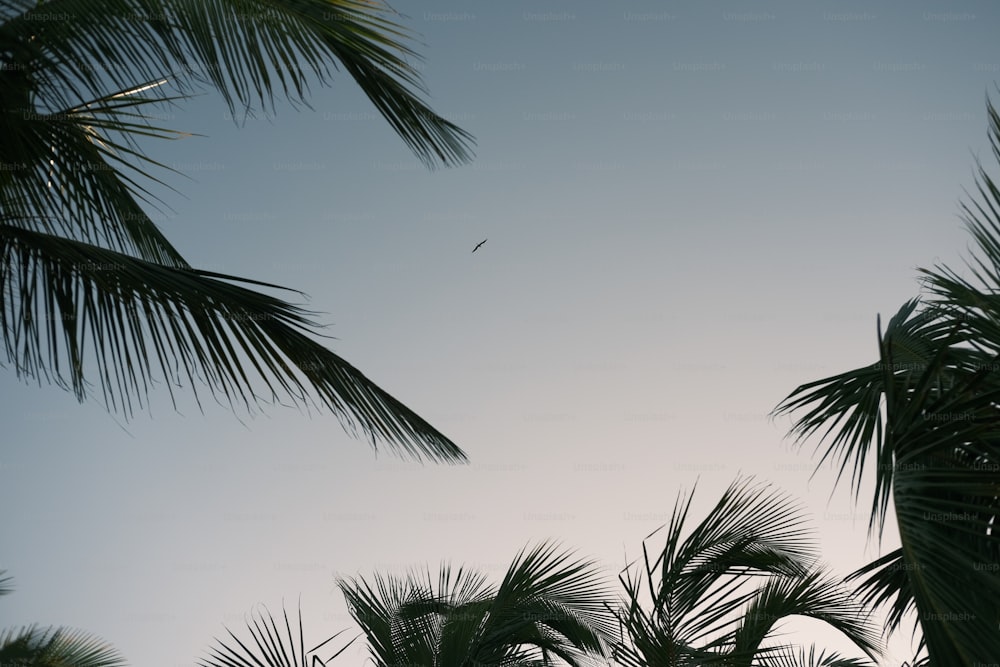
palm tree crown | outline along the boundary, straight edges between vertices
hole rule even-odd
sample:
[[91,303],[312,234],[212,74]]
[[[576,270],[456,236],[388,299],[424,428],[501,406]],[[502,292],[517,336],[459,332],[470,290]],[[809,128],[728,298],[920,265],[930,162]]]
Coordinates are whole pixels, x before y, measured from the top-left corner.
[[[367,644],[369,657],[376,667],[472,667],[479,664],[500,667],[538,667],[561,664],[579,667],[600,659],[613,635],[613,616],[609,610],[610,596],[592,562],[572,559],[570,552],[560,552],[553,544],[542,544],[519,553],[499,585],[490,584],[482,573],[443,565],[435,579],[428,571],[401,576],[377,574],[370,581],[363,578],[339,579],[338,584]],[[202,667],[270,667],[298,665],[312,667],[327,665],[355,640],[340,647],[330,658],[322,659],[318,651],[341,633],[334,635],[307,651],[300,618],[297,636],[286,615],[283,624],[268,615],[261,614],[247,623],[253,641],[243,641],[230,631],[231,642],[219,641]]]
[[[666,539],[658,556],[651,557],[644,542],[642,562],[625,568],[620,577],[626,599],[618,614],[623,636],[615,648],[615,657],[626,667],[740,667],[793,664],[796,657],[793,645],[774,645],[772,636],[782,620],[795,615],[817,618],[842,633],[873,659],[879,652],[878,636],[868,627],[867,614],[841,583],[826,574],[817,564],[815,549],[800,510],[784,495],[747,479],[734,482],[707,516],[682,540],[691,499],[679,498],[666,531]],[[831,664],[871,665],[867,662],[820,653],[820,659]]]
[[[1000,656],[1000,537],[995,526],[1000,510],[1000,279],[1000,190],[984,168],[978,165],[978,201],[963,205],[963,216],[975,242],[976,254],[968,264],[971,279],[943,265],[920,271],[929,298],[909,301],[878,332],[878,359],[875,363],[798,387],[776,410],[777,414],[803,410],[791,432],[801,439],[820,432],[827,443],[823,457],[839,461],[841,475],[849,468],[856,497],[864,475],[871,475],[875,483],[870,530],[882,536],[890,500],[897,520],[901,547],[860,569],[853,578],[867,577],[862,585],[868,602],[889,604],[888,630],[898,630],[907,612],[916,611],[931,665],[987,664]],[[993,156],[1000,162],[1000,116],[988,102]]]
[[[117,649],[97,637],[85,632],[63,628],[41,628],[35,625],[0,631],[0,665],[35,667],[121,667],[126,664]],[[0,569],[0,596],[12,593],[11,577],[4,577],[5,571]]]
[[150,107],[177,101],[198,85],[218,90],[234,113],[273,108],[276,96],[306,104],[310,83],[329,84],[338,68],[347,72],[406,143],[428,166],[460,164],[470,159],[471,136],[428,108],[406,33],[383,3],[365,0],[0,0],[0,332],[7,361],[19,376],[70,388],[82,401],[96,381],[109,409],[128,415],[142,406],[150,388],[162,375],[172,396],[178,386],[207,386],[212,396],[251,411],[261,403],[289,399],[299,405],[321,404],[332,410],[350,432],[359,428],[372,440],[410,457],[459,462],[465,456],[455,444],[341,358],[312,339],[320,331],[310,312],[257,290],[277,286],[191,268],[151,220],[144,207],[159,203],[148,187],[161,166],[141,150],[137,139],[184,136],[152,121]]
[[353,617],[361,627],[375,667],[390,667],[403,664],[424,667],[467,667],[473,665],[494,665],[505,667],[560,664],[556,660],[577,667],[601,657],[614,629],[613,618],[607,606],[609,595],[592,562],[572,560],[569,552],[559,552],[553,544],[542,544],[518,554],[499,586],[489,585],[482,573],[442,566],[435,581],[429,572],[401,577],[376,575],[371,583],[362,578],[340,580],[339,584]]

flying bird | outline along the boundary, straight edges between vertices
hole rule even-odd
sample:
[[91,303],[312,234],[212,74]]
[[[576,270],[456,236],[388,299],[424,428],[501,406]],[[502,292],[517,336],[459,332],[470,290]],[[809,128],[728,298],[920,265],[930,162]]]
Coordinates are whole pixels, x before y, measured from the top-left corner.
[[472,253],[476,252],[481,246],[485,244],[488,239],[484,239],[484,240],[477,244],[472,251]]

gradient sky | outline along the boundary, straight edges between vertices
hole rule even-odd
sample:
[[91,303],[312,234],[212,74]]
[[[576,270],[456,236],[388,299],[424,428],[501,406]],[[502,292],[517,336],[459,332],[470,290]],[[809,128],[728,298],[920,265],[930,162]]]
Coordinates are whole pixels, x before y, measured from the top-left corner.
[[[816,461],[784,438],[790,422],[765,417],[797,385],[876,360],[876,314],[887,317],[918,291],[915,268],[943,261],[958,266],[969,240],[956,213],[964,188],[973,189],[974,155],[990,165],[985,100],[1000,72],[998,6],[989,2],[606,2],[397,2],[421,40],[422,68],[434,109],[477,136],[477,159],[465,167],[429,172],[422,167],[346,76],[312,96],[313,110],[279,109],[236,127],[219,97],[207,93],[164,116],[168,127],[208,135],[150,146],[151,155],[191,176],[166,178],[182,194],[164,193],[172,211],[153,215],[192,265],[299,288],[330,329],[332,348],[455,440],[472,458],[469,466],[437,467],[406,463],[345,434],[332,415],[275,407],[251,419],[209,402],[202,414],[188,395],[174,411],[165,390],[154,393],[151,408],[127,423],[54,387],[25,386],[8,370],[0,375],[4,427],[0,452],[0,565],[15,577],[16,593],[0,601],[0,628],[34,622],[83,628],[113,642],[135,666],[191,665],[228,626],[244,633],[243,618],[255,604],[301,606],[314,643],[351,624],[333,576],[394,572],[447,560],[482,568],[497,581],[521,547],[550,537],[602,562],[611,581],[645,536],[667,521],[678,492],[698,485],[691,518],[698,521],[739,473],[774,482],[808,507],[828,562],[843,575],[896,545],[891,529],[882,548],[866,541],[868,504],[853,508],[846,485],[831,496],[834,474],[829,468],[808,479]],[[845,646],[807,622],[795,640]],[[352,647],[337,663],[360,666],[365,652]],[[885,665],[911,657],[904,636]]]

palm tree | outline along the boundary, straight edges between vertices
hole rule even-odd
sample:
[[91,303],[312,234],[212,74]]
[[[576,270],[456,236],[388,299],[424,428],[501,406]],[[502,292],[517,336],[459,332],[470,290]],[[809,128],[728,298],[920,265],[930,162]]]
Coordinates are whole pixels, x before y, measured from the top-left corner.
[[383,442],[399,454],[441,461],[463,461],[464,455],[455,444],[341,358],[310,338],[320,332],[310,312],[256,289],[278,286],[192,268],[148,217],[143,205],[160,205],[148,189],[161,165],[146,155],[138,142],[184,135],[154,123],[149,111],[157,105],[176,103],[199,86],[219,91],[236,117],[274,108],[276,96],[306,105],[310,84],[329,84],[340,67],[350,75],[402,139],[427,166],[460,164],[470,159],[471,136],[428,108],[407,33],[379,0],[0,0],[0,316],[5,357],[20,378],[57,383],[83,400],[97,383],[108,409],[128,416],[143,406],[151,387],[162,375],[171,393],[183,385],[206,387],[213,398],[252,412],[263,403],[289,400],[301,406],[326,405],[352,434],[359,427],[375,446]]
[[[26,667],[118,667],[126,663],[114,647],[88,633],[60,628],[43,628],[33,625],[14,630],[0,631],[0,665],[16,665]],[[0,570],[0,596],[12,593],[11,577],[3,577],[6,571]]]
[[795,615],[819,619],[842,633],[873,659],[878,653],[878,636],[868,627],[867,614],[840,583],[817,566],[815,552],[799,509],[782,494],[746,480],[735,481],[708,515],[682,540],[691,499],[679,497],[666,530],[666,541],[658,556],[651,559],[646,543],[658,530],[644,540],[642,564],[629,564],[619,577],[625,591],[625,602],[618,613],[622,635],[615,647],[615,658],[628,667],[718,666],[723,667],[803,665],[857,667],[872,665],[866,660],[844,658],[836,654],[796,654],[791,645],[775,645],[771,640],[781,621]]
[[[363,578],[337,580],[349,609],[367,641],[370,658],[377,667],[468,667],[474,665],[517,667],[560,664],[557,660],[575,667],[593,661],[603,654],[606,641],[613,635],[613,617],[607,605],[611,598],[592,563],[582,560],[572,560],[570,552],[560,552],[553,544],[542,544],[518,554],[499,586],[490,585],[482,573],[443,565],[435,579],[428,571],[400,577],[376,574],[371,584]],[[287,645],[272,639],[280,634],[273,619],[252,625],[253,645],[231,635],[235,643],[213,649],[213,656],[202,667],[274,667],[290,665],[326,664],[316,653],[290,649],[296,644],[286,618]],[[300,629],[299,647],[304,647]]]
[[[882,538],[890,499],[895,513],[901,546],[857,571],[853,578],[866,577],[862,586],[868,602],[889,605],[886,630],[898,631],[908,613],[916,611],[929,665],[969,665],[994,663],[1000,651],[1000,536],[995,528],[1000,509],[1000,372],[1000,206],[1000,190],[983,167],[978,163],[978,198],[961,208],[978,252],[968,263],[970,279],[945,266],[919,270],[929,298],[907,302],[878,334],[878,362],[798,387],[775,409],[775,415],[804,410],[791,430],[800,441],[821,431],[826,448],[821,463],[828,458],[839,461],[841,477],[849,467],[856,500],[864,477],[871,476],[875,487],[869,532]],[[987,100],[993,155],[1000,162],[1000,116]]]
[[520,552],[497,587],[488,584],[483,574],[442,565],[435,582],[429,571],[400,578],[376,575],[372,584],[361,578],[338,581],[351,613],[367,639],[370,656],[376,667],[404,664],[431,667],[464,667],[470,665],[497,665],[503,667],[556,664],[555,658],[575,667],[602,656],[606,639],[613,636],[613,618],[607,606],[609,595],[592,562],[571,559],[572,554],[545,543]]

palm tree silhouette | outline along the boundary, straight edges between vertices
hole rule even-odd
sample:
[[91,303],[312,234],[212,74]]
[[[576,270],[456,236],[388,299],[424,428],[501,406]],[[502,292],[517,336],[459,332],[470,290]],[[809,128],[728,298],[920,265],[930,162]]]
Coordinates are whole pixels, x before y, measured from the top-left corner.
[[161,127],[149,110],[179,101],[199,86],[220,92],[234,116],[273,108],[277,96],[305,105],[310,84],[330,84],[334,69],[346,70],[409,148],[429,167],[469,161],[472,137],[428,108],[406,30],[395,22],[393,10],[375,0],[276,0],[261,4],[230,0],[117,0],[108,3],[91,0],[8,0],[0,4],[0,316],[5,357],[19,378],[57,383],[84,401],[96,385],[109,410],[129,416],[143,407],[151,386],[162,376],[172,396],[176,387],[189,385],[200,405],[199,386],[231,407],[253,411],[262,404],[287,400],[301,406],[322,405],[334,412],[349,432],[363,431],[375,446],[382,443],[401,455],[440,461],[462,461],[464,453],[449,439],[343,359],[312,339],[321,333],[310,312],[260,290],[283,287],[200,270],[189,265],[148,216],[143,206],[158,203],[147,188],[160,165],[142,151],[138,139],[178,137],[185,133]]
[[[995,527],[1000,507],[1000,344],[1000,190],[980,163],[977,182],[980,200],[962,206],[963,217],[974,239],[976,255],[968,262],[969,278],[945,266],[919,270],[929,297],[908,301],[880,330],[877,362],[798,387],[776,408],[776,414],[802,411],[791,432],[800,439],[822,432],[826,448],[820,464],[829,458],[839,462],[841,475],[849,469],[856,498],[865,475],[875,480],[869,533],[883,535],[889,502],[893,507],[902,546],[854,572],[868,603],[888,606],[886,631],[897,631],[909,613],[916,612],[927,657],[916,664],[953,665],[988,664],[1000,656],[1000,536]],[[993,156],[1000,161],[1000,116],[988,101]]]
[[807,664],[805,652],[790,644],[774,645],[773,637],[781,620],[797,615],[819,619],[840,632],[874,660],[880,650],[877,633],[867,624],[867,613],[855,602],[847,589],[817,564],[816,550],[808,532],[800,509],[780,492],[744,479],[735,481],[707,516],[682,539],[692,496],[678,498],[658,556],[650,554],[644,541],[642,559],[629,565],[619,576],[625,591],[624,605],[617,611],[623,636],[615,646],[614,658],[627,667],[738,667],[812,664],[845,667],[873,667],[872,661],[819,652],[811,646]]
[[[36,624],[15,630],[0,631],[0,665],[22,665],[36,667],[59,667],[71,665],[75,667],[119,667],[126,664],[119,652],[106,642],[85,632],[63,628],[39,628]],[[0,569],[0,596],[13,592],[11,585],[12,578],[3,576],[6,571]]]

